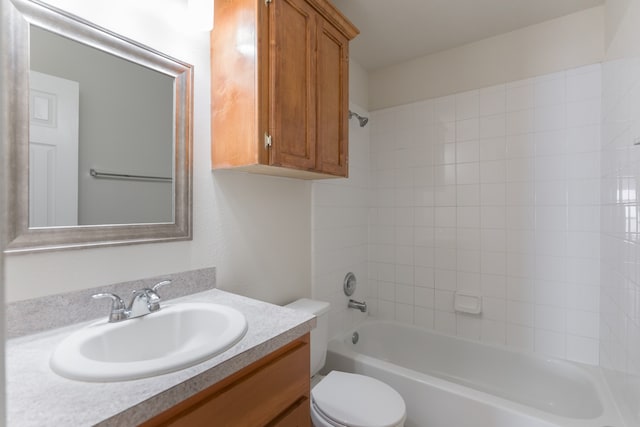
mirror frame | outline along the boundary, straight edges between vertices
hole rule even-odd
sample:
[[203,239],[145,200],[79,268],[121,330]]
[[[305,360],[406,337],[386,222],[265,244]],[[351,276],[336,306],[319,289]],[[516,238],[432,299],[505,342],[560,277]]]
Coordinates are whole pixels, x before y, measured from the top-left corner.
[[[8,223],[6,232],[7,246],[5,250],[8,254],[183,240],[192,240],[192,184],[193,66],[173,58],[38,0],[6,0],[8,11],[3,12],[1,28],[8,33],[8,53],[0,62],[7,80],[7,86],[11,91],[6,109],[7,141],[3,149],[4,161],[2,166],[7,172],[9,180],[6,185],[8,200],[7,208]],[[29,172],[29,84],[28,80],[30,25],[34,25],[59,35],[175,78],[174,88],[174,223],[152,223],[29,228],[28,188]]]

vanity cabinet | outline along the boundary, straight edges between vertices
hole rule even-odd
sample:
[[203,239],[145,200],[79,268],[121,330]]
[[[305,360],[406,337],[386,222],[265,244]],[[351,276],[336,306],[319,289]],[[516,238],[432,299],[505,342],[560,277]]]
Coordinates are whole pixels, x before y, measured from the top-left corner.
[[143,424],[142,427],[192,427],[207,426],[234,427],[238,426],[255,427],[263,426],[276,427],[307,427],[311,426],[310,415],[310,367],[309,334],[306,335],[282,347],[225,379],[204,390]]
[[348,176],[348,57],[349,43],[359,32],[328,0],[216,0],[215,5],[215,25],[211,35],[212,165],[214,169],[235,169],[258,173],[312,179]]

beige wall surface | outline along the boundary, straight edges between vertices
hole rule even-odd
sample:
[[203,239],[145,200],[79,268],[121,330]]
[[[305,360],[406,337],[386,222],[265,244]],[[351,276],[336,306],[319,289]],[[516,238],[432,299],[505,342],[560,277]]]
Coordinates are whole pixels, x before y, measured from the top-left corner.
[[369,103],[368,90],[369,79],[367,71],[358,63],[354,60],[350,58],[349,65],[349,100],[350,104],[353,104],[366,107]]
[[210,123],[209,36],[207,32],[194,32],[182,18],[185,14],[184,3],[168,0],[99,0],[88,2],[81,0],[56,0],[51,3],[115,32],[194,65],[195,84],[194,97],[194,190],[194,241],[139,245],[10,256],[6,258],[6,295],[8,302],[170,273],[213,266],[217,267],[219,288],[276,303],[284,303],[296,298],[310,295],[311,268],[310,241],[310,184],[304,181],[238,173],[219,173],[210,171]]
[[611,43],[616,36],[617,32],[622,20],[626,15],[627,10],[632,0],[607,0],[605,6],[605,48],[608,50]]
[[[4,64],[1,63],[7,59],[7,55],[0,55],[0,165],[2,165],[0,172],[0,306],[4,307],[5,296],[3,251],[5,246],[4,240],[6,223],[5,194],[6,173],[4,153],[4,146],[7,142],[5,131],[7,129],[5,117],[5,97],[8,92],[7,84],[4,74]],[[5,404],[5,357],[4,347],[5,345],[5,318],[4,314],[0,316],[0,420],[0,425],[6,425]],[[6,31],[0,31],[0,51],[5,52],[5,43],[7,36]],[[0,0],[0,20],[2,20],[7,9],[6,0]],[[5,309],[1,312],[5,313]]]
[[600,62],[604,55],[604,8],[600,6],[511,32],[374,71],[369,73],[369,111],[384,108],[518,80],[589,64]]
[[608,37],[606,43],[606,60],[612,60],[632,57],[640,55],[640,1],[634,0],[608,0],[606,4],[606,33]]

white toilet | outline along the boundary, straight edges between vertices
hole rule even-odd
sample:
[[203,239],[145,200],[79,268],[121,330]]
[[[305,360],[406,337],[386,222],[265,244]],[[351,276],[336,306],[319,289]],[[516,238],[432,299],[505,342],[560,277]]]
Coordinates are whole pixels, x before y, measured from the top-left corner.
[[406,407],[403,399],[398,392],[385,383],[371,377],[337,371],[332,371],[324,377],[315,376],[325,364],[328,339],[328,313],[330,305],[326,302],[308,299],[300,299],[286,306],[290,308],[314,314],[317,318],[317,326],[311,333],[311,371],[312,379],[311,402],[311,416],[314,427],[402,427],[406,418]]

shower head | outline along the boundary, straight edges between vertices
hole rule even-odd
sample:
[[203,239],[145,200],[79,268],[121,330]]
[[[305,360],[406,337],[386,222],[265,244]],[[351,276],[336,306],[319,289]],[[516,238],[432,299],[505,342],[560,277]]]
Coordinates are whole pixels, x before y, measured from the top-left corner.
[[358,114],[351,111],[349,111],[349,119],[353,118],[351,117],[355,117],[358,119],[360,126],[360,127],[364,127],[368,122],[368,117],[365,117],[361,116]]

